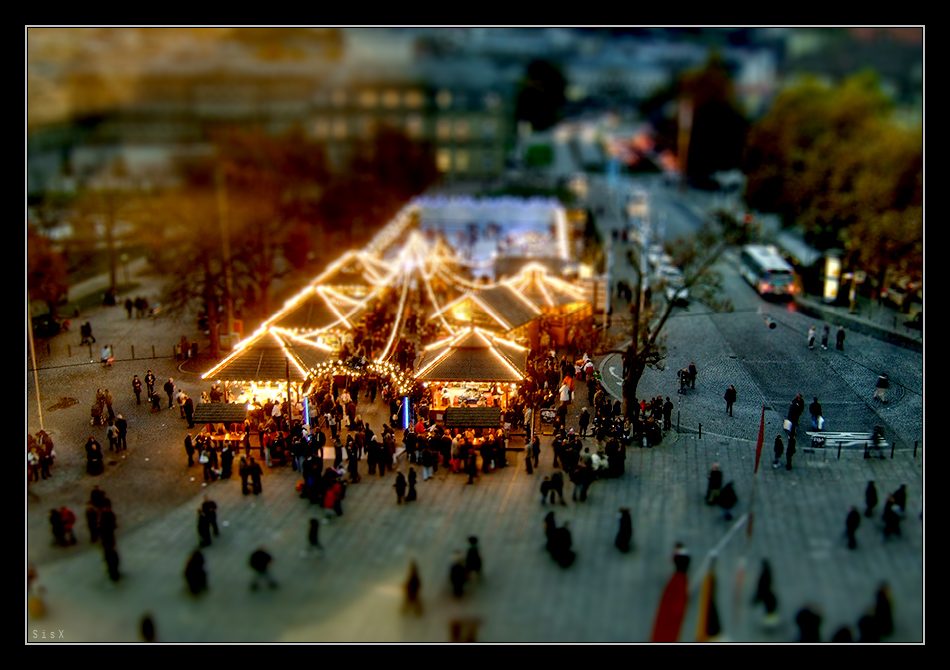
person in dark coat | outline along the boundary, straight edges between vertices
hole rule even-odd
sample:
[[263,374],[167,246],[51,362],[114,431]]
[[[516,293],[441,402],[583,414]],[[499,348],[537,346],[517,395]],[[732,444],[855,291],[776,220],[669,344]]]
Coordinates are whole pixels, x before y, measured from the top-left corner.
[[116,516],[111,507],[112,506],[106,506],[100,509],[99,534],[101,543],[104,548],[115,548],[115,533],[117,526]]
[[852,549],[856,548],[856,543],[855,534],[860,524],[861,516],[855,507],[851,507],[846,519],[846,529],[845,533],[848,540],[848,547]]
[[732,515],[731,511],[737,502],[737,497],[734,490],[733,484],[730,482],[723,487],[718,497],[717,501],[719,505],[723,510],[723,518],[726,520],[732,520]]
[[396,480],[393,486],[396,492],[397,498],[397,504],[401,504],[405,495],[407,484],[405,477],[401,472],[397,472]]
[[878,501],[878,495],[876,489],[875,483],[872,479],[868,484],[865,494],[866,498],[866,504],[865,517],[869,518],[872,516],[873,510]]
[[421,585],[421,581],[416,563],[414,560],[410,562],[410,572],[405,587],[405,594],[404,611],[410,611],[418,616],[422,614],[422,605],[420,597]]
[[567,521],[564,525],[554,531],[552,555],[556,562],[563,568],[567,568],[574,562],[576,555],[572,548],[572,540]]
[[788,440],[788,444],[786,450],[786,470],[792,470],[792,459],[797,450],[796,447],[796,441],[794,436],[789,436]]
[[618,533],[615,540],[615,546],[621,551],[625,553],[629,552],[631,548],[632,538],[633,534],[632,521],[629,509],[625,508],[621,508],[620,513]]
[[239,474],[241,481],[242,494],[247,495],[249,494],[248,482],[250,475],[249,464],[253,457],[249,456],[245,456],[240,460],[239,469]]
[[892,495],[896,506],[900,514],[904,514],[906,507],[906,485],[902,484]]
[[254,573],[250,587],[252,590],[256,590],[261,581],[265,581],[270,588],[274,588],[278,585],[269,572],[269,566],[272,561],[272,557],[263,548],[259,548],[251,554],[249,562]]
[[774,453],[773,468],[777,468],[780,464],[781,458],[784,452],[784,445],[780,435],[776,437],[774,444]]
[[319,540],[319,530],[321,523],[319,519],[311,518],[309,523],[308,538],[310,549],[323,551],[324,548]]
[[187,419],[189,428],[194,428],[194,403],[191,397],[186,397],[183,408],[184,410],[185,418]]
[[563,495],[563,474],[560,472],[556,472],[551,476],[550,483],[550,492],[551,496],[550,499],[553,505],[555,501],[555,495],[559,499],[562,506],[566,504]]
[[687,372],[687,376],[690,384],[690,388],[695,389],[695,385],[697,374],[697,369],[695,363],[691,362],[688,367]]
[[809,607],[805,607],[797,613],[795,620],[799,628],[799,642],[812,643],[820,642],[820,630],[821,618],[819,614],[814,611]]
[[455,552],[454,558],[450,570],[450,582],[452,585],[453,595],[457,598],[462,597],[467,579],[467,572],[461,552]]
[[260,465],[253,457],[249,457],[248,461],[247,470],[252,483],[252,490],[255,495],[260,494],[262,490],[261,478],[262,474],[262,469]]
[[188,459],[188,466],[190,467],[194,465],[194,460],[195,448],[192,436],[189,434],[187,434],[184,439],[184,446]]
[[882,638],[891,635],[893,631],[892,606],[888,587],[886,583],[882,583],[877,590],[875,596],[874,620],[878,635]]
[[108,575],[112,582],[116,582],[120,579],[119,566],[119,557],[117,552],[114,547],[106,547],[104,550],[104,558],[106,565]]
[[726,410],[729,416],[733,416],[733,405],[737,398],[737,393],[735,387],[731,384],[724,394],[724,398],[726,402]]
[[765,622],[770,625],[776,623],[777,619],[777,600],[772,588],[772,577],[770,565],[767,559],[762,558],[762,566],[755,596],[752,603],[762,603],[765,609]]
[[229,444],[225,442],[222,448],[220,457],[221,467],[221,479],[228,479],[231,477],[233,464],[234,454]]
[[196,550],[190,556],[186,566],[184,575],[190,591],[192,595],[198,595],[208,588],[207,581],[207,577],[204,566],[204,560],[201,550]]
[[173,396],[175,388],[173,378],[169,378],[169,380],[164,384],[163,388],[168,398],[168,407],[170,410],[173,406]]
[[578,419],[579,430],[580,428],[579,435],[582,437],[586,437],[587,433],[587,429],[590,423],[590,414],[587,407],[584,407]]
[[211,528],[209,520],[203,509],[204,508],[198,508],[198,521],[197,528],[200,539],[200,546],[205,547],[210,546],[212,542],[211,535]]
[[722,487],[723,476],[719,464],[715,463],[711,468],[708,478],[708,482],[707,491],[705,499],[707,505],[712,505],[716,503],[721,491]]
[[99,508],[97,507],[90,501],[86,506],[85,515],[90,536],[90,540],[93,544],[98,540],[99,532]]
[[895,504],[894,497],[890,495],[886,504],[883,515],[884,527],[883,532],[885,541],[892,535],[900,535],[900,517],[894,508]]
[[465,563],[467,579],[471,580],[474,575],[480,582],[482,578],[482,561],[478,547],[478,541],[476,536],[470,536],[468,539],[469,545],[466,556],[466,563]]

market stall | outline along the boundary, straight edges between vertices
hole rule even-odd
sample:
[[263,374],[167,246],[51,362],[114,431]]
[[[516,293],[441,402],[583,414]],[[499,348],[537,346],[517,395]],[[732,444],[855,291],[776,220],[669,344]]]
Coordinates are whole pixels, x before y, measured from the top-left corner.
[[432,420],[443,421],[448,408],[497,408],[500,412],[506,409],[520,391],[519,385],[524,379],[528,349],[477,328],[471,327],[450,338],[433,344],[425,350],[413,379],[425,386],[429,400],[429,415]]

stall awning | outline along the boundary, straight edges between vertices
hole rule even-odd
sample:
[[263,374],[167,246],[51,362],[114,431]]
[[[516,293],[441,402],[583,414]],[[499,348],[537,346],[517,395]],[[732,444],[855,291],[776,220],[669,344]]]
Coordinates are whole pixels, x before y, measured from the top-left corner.
[[209,379],[214,381],[261,382],[279,383],[284,382],[300,383],[306,380],[313,370],[330,357],[332,351],[328,348],[305,339],[296,337],[288,333],[275,328],[269,328],[257,333],[238,345],[234,352],[209,371],[202,375],[202,379]]
[[233,423],[243,423],[246,417],[247,409],[247,405],[243,403],[228,403],[212,402],[210,403],[200,403],[195,407],[194,420],[195,424],[210,423],[222,423],[226,425]]
[[457,428],[461,429],[472,428],[501,428],[501,408],[495,407],[485,407],[463,408],[450,407],[445,410],[443,417],[443,423],[446,428]]
[[471,381],[476,382],[504,382],[515,383],[523,380],[526,367],[527,352],[525,348],[476,328],[461,332],[451,339],[431,345],[426,349],[415,377],[416,381],[441,382]]

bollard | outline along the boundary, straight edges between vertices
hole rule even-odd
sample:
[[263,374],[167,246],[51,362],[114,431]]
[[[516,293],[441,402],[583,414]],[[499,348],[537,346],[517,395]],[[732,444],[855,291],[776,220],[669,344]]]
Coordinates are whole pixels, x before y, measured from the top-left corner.
[[679,433],[680,431],[680,413],[678,410],[677,415],[677,431],[675,432]]
[[702,439],[702,425],[700,422],[699,427],[699,439]]
[[152,345],[152,357],[153,359],[156,357],[155,354],[155,347],[156,346]]
[[135,358],[134,345],[132,345],[131,348],[131,357],[134,361]]
[[895,446],[896,441],[892,441],[891,446],[891,459],[893,459]]
[[917,451],[918,441],[915,441],[914,446],[914,450],[913,455],[915,459],[917,455]]
[[840,458],[841,451],[842,443],[839,439],[839,443],[837,457],[839,460]]

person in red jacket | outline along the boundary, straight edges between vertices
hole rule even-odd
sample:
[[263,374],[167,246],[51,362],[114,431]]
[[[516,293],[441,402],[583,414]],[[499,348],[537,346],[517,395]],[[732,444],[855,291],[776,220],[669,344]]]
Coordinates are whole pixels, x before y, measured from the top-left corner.
[[76,519],[74,513],[66,507],[64,506],[60,508],[63,537],[65,543],[71,545],[76,543],[76,538],[73,529]]

